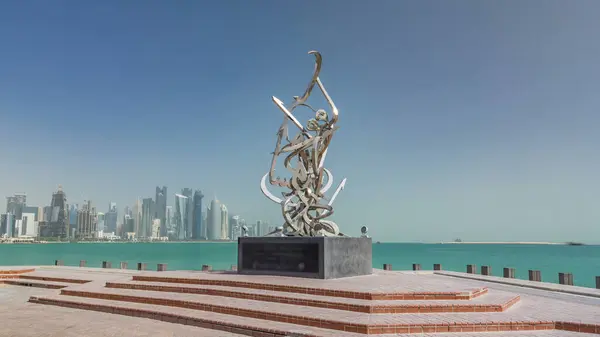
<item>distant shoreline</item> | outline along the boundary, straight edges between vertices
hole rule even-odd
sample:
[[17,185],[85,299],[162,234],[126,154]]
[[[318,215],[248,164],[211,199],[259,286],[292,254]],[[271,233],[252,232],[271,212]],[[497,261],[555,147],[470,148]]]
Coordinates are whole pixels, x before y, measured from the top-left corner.
[[473,241],[467,242],[456,242],[453,241],[449,242],[441,242],[438,244],[496,244],[509,245],[511,244],[516,245],[567,245],[567,243],[544,242],[477,242]]

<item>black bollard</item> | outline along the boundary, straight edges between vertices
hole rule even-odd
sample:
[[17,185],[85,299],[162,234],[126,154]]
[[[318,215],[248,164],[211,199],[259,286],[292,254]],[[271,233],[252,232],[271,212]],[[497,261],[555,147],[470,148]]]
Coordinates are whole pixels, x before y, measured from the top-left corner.
[[566,285],[573,285],[573,275],[570,273],[559,273],[559,284]]
[[157,271],[161,272],[163,271],[167,271],[167,264],[157,264]]
[[107,261],[103,261],[102,264],[102,268],[108,268],[108,269],[112,268],[112,266],[111,262]]
[[147,265],[148,264],[139,262],[138,264],[137,262],[137,270],[139,271],[143,271],[147,270]]
[[503,277],[508,278],[515,278],[515,269],[513,268],[503,268]]
[[392,269],[392,265],[390,264],[383,264],[383,270],[391,271]]
[[420,271],[421,269],[421,264],[414,264],[412,265],[413,271]]
[[467,265],[467,273],[471,274],[475,274],[477,273],[476,269],[477,271],[476,265]]
[[481,275],[491,276],[492,274],[492,270],[490,266],[481,266]]
[[530,270],[528,271],[529,277],[528,276],[530,282],[531,281],[541,282],[541,271],[537,270]]
[[64,264],[63,260],[55,260],[55,266],[64,266]]
[[434,263],[433,268],[434,271],[438,270],[442,270],[442,268],[441,264],[435,264]]

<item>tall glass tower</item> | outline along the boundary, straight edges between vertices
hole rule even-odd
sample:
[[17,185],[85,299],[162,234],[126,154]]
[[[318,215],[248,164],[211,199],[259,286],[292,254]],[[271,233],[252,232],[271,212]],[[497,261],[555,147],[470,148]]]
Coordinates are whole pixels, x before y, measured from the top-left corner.
[[183,188],[181,194],[186,197],[187,202],[185,220],[185,239],[191,239],[193,230],[194,222],[193,216],[194,212],[193,194],[193,190],[190,188]]
[[160,220],[160,236],[162,237],[167,236],[167,231],[168,229],[166,216],[167,200],[167,189],[166,185],[161,188],[157,186],[156,188],[155,205],[155,218]]
[[221,204],[215,197],[211,202],[207,217],[207,240],[221,240]]
[[181,240],[185,240],[186,226],[187,209],[188,201],[188,197],[180,194],[175,194],[174,216],[175,228],[175,235],[176,239]]
[[40,228],[40,236],[45,237],[53,237],[66,238],[70,235],[69,230],[69,213],[66,195],[62,189],[62,186],[59,185],[57,192],[53,193],[50,208],[51,206],[49,217],[46,221],[46,225],[42,228]]
[[116,203],[112,202],[109,203],[108,211],[105,215],[105,219],[104,224],[105,224],[104,231],[106,233],[111,233],[109,232],[115,233],[117,232],[118,212]]
[[154,217],[155,212],[154,207],[154,200],[151,198],[145,198],[142,202],[142,223],[140,231],[139,237],[144,238],[150,238],[152,234],[152,228]]
[[203,223],[202,204],[202,200],[204,196],[200,190],[196,190],[194,193],[193,200],[194,207],[193,212],[193,225],[194,223],[192,234],[192,238],[196,240],[205,239],[202,234],[203,232],[202,228]]

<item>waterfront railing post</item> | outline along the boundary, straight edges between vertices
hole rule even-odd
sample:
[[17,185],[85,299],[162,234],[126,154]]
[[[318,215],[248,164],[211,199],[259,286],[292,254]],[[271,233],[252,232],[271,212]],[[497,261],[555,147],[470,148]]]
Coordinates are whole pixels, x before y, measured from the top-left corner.
[[128,263],[126,262],[120,262],[120,269],[128,269]]
[[392,265],[390,264],[383,264],[383,270],[388,270],[388,271],[392,270]]
[[137,264],[137,270],[139,271],[143,271],[147,269],[147,264],[145,263],[140,262],[138,263]]
[[79,267],[85,267],[86,265],[86,260],[80,260]]
[[515,278],[515,269],[513,268],[503,268],[503,277],[506,278]]
[[55,266],[64,266],[64,264],[63,260],[55,260]]
[[491,276],[492,274],[492,270],[490,266],[481,266],[481,275]]
[[472,274],[476,274],[477,272],[477,270],[476,265],[468,265],[466,266],[467,272],[467,273]]
[[161,272],[163,271],[167,271],[167,264],[157,264],[157,271]]
[[570,273],[559,273],[559,284],[566,285],[573,285],[573,275]]
[[435,271],[442,270],[442,268],[441,264],[434,264],[433,266],[433,270]]
[[107,261],[103,261],[102,264],[102,268],[108,268],[108,269],[112,268],[112,266],[111,262]]
[[529,277],[528,276],[530,282],[531,281],[541,282],[541,271],[537,270],[530,270],[528,271]]
[[421,264],[414,264],[412,265],[413,271],[420,271],[421,269]]

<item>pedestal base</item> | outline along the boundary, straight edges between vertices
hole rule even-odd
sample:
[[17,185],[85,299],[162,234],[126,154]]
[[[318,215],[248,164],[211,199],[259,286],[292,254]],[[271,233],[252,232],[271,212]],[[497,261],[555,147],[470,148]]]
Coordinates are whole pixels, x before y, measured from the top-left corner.
[[331,279],[372,274],[372,238],[336,237],[240,237],[238,241],[238,273],[249,275],[270,275],[325,279]]

